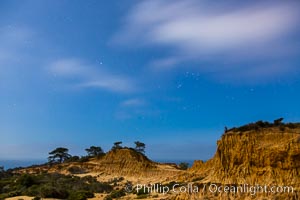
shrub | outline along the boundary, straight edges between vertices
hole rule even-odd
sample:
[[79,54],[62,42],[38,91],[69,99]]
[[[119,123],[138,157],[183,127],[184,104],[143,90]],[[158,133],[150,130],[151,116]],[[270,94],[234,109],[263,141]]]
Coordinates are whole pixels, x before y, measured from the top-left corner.
[[17,182],[18,182],[18,184],[27,188],[35,184],[35,181],[33,176],[31,175],[25,174],[23,175],[19,178]]
[[231,131],[236,132],[240,131],[241,132],[249,131],[254,130],[258,130],[262,128],[277,127],[282,131],[287,127],[292,129],[300,127],[300,124],[298,123],[284,123],[282,122],[283,118],[281,118],[274,120],[273,123],[267,122],[268,121],[263,121],[261,120],[254,123],[250,123],[236,128],[237,127],[234,127],[228,130],[227,132]]
[[138,195],[137,198],[138,199],[143,199],[148,198],[149,195],[147,194],[140,194],[142,195]]
[[22,193],[19,191],[13,191],[9,193],[8,196],[9,197],[20,196]]
[[179,169],[183,170],[187,170],[189,165],[189,164],[185,162],[182,162],[178,165]]
[[[110,192],[113,190],[112,186],[107,183],[98,182],[96,178],[91,176],[82,177],[82,178],[75,176],[65,175],[54,173],[53,174],[25,175],[12,175],[9,177],[0,179],[0,200],[11,197],[24,195],[29,196],[35,196],[43,198],[54,198],[65,199],[73,197],[80,198],[86,196],[88,197],[95,193]],[[85,192],[79,192],[77,191],[87,191]],[[70,195],[74,195],[70,197]]]
[[31,186],[31,187],[27,189],[28,190],[24,192],[26,195],[31,196],[36,196],[40,194],[40,186],[38,185],[35,185]]
[[106,200],[113,200],[111,196],[109,195],[108,195],[103,199]]
[[65,160],[65,162],[77,162],[81,159],[80,158],[79,156],[71,156],[71,157]]
[[107,195],[111,198],[119,198],[126,195],[125,191],[123,190],[113,190],[110,195]]
[[293,123],[288,123],[284,125],[287,126],[289,128],[293,129],[297,128],[297,124]]
[[94,193],[87,191],[76,191],[78,192],[74,192],[69,195],[68,200],[86,200],[88,198],[92,198],[94,197]]
[[90,183],[89,188],[92,191],[96,193],[98,193],[109,192],[113,190],[113,187],[110,185],[105,183],[101,183],[96,181],[97,182]]
[[77,166],[72,166],[68,168],[68,172],[70,172],[72,174],[81,174],[85,172],[83,169]]
[[68,191],[62,188],[52,186],[48,185],[45,185],[41,187],[41,193],[40,193],[42,198],[55,198],[64,199],[68,198],[69,194]]

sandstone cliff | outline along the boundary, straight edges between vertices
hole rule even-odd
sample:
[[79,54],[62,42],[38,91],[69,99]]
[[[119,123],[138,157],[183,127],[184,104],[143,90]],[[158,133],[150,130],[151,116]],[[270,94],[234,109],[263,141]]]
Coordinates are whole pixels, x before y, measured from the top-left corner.
[[182,194],[177,196],[177,199],[201,199],[205,198],[214,199],[244,199],[261,197],[267,199],[299,199],[300,179],[300,127],[293,127],[273,126],[275,127],[261,128],[251,130],[241,131],[234,129],[225,133],[217,143],[217,150],[213,158],[206,162],[200,161],[195,161],[193,166],[189,169],[189,173],[185,177],[189,181],[197,180],[198,184],[208,184],[215,183],[221,185],[237,185],[242,184],[267,186],[291,186],[295,189],[293,193],[269,194],[261,194],[254,196],[247,194],[209,194],[209,192],[198,194]]

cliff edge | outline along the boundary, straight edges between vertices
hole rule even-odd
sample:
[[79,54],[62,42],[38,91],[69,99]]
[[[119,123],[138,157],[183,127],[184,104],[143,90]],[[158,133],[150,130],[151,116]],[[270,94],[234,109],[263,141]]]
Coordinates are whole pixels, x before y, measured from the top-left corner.
[[[188,171],[189,174],[188,181],[194,181],[200,184],[215,183],[219,185],[237,185],[242,184],[255,185],[292,186],[294,190],[293,194],[278,194],[279,199],[296,199],[300,198],[299,194],[300,186],[300,128],[299,124],[289,124],[286,126],[282,124],[277,126],[274,125],[265,127],[255,124],[251,124],[240,128],[234,128],[225,132],[217,143],[217,149],[214,157],[206,162],[200,161],[195,161],[193,165]],[[207,193],[200,196],[207,196],[212,199],[225,199],[238,198],[228,195],[220,194],[212,196]],[[200,195],[188,195],[179,195],[178,199],[198,199]],[[277,195],[263,194],[264,198],[271,199]],[[239,196],[238,199],[246,199],[248,198]]]

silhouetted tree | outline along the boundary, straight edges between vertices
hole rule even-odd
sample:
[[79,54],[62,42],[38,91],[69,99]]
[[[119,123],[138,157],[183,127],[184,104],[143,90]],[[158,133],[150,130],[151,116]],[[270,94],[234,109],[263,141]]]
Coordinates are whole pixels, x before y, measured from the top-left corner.
[[116,142],[115,141],[113,148],[112,146],[112,150],[116,149],[120,149],[123,147],[121,146],[122,142],[120,141]]
[[274,125],[277,126],[281,125],[284,118],[281,118],[274,120]]
[[62,147],[59,147],[54,150],[50,152],[49,153],[50,156],[48,158],[49,162],[52,163],[56,162],[61,163],[70,158],[72,156],[67,152],[70,151],[66,148]]
[[226,125],[224,128],[224,133],[227,133],[228,131],[228,129]]
[[101,147],[91,146],[91,147],[84,150],[87,152],[88,156],[93,157],[101,156],[105,154],[104,153]]
[[0,179],[4,177],[5,175],[5,171],[3,166],[0,166]]
[[134,142],[136,146],[135,149],[136,151],[144,154],[145,152],[145,147],[146,145],[144,143],[137,141],[135,142]]
[[3,166],[0,166],[0,178],[4,177],[5,175],[5,171]]

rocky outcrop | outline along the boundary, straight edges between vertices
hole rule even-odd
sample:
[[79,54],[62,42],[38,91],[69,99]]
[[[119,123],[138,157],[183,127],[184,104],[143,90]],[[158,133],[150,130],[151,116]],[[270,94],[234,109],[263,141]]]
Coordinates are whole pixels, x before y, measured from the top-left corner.
[[195,160],[193,164],[189,170],[191,172],[198,172],[199,169],[202,169],[205,163],[204,161],[200,160]]
[[157,164],[148,159],[146,156],[131,149],[123,148],[125,149],[119,149],[113,150],[109,152],[102,158],[93,162],[96,165],[93,171],[105,172],[106,173],[118,175],[132,175],[143,172],[147,171],[151,171],[157,169]]
[[216,181],[226,183],[242,183],[246,181],[250,184],[256,183],[273,184],[281,184],[298,185],[300,182],[300,133],[296,130],[290,130],[282,131],[277,128],[273,128],[271,129],[264,129],[257,131],[248,131],[244,133],[226,133],[218,143],[218,148],[214,160],[214,164],[217,168],[210,175],[209,179],[212,181]]
[[[244,184],[266,186],[292,186],[295,191],[291,194],[261,194],[262,198],[273,199],[271,198],[288,199],[296,199],[300,198],[299,194],[300,184],[300,128],[294,128],[271,127],[267,128],[262,128],[254,130],[240,131],[233,130],[225,133],[217,143],[217,150],[214,157],[205,163],[202,161],[195,161],[194,165],[189,169],[190,177],[189,181],[196,180],[200,184],[209,184],[214,183],[220,185],[240,185]],[[188,195],[190,194],[182,194],[176,197],[179,199],[200,199],[206,197],[212,199],[247,199],[251,195],[243,194],[239,196],[231,196],[227,194],[211,194],[207,193]]]
[[139,181],[144,182],[144,180],[149,180],[164,181],[169,179],[182,172],[174,166],[166,164],[162,164],[154,162],[150,160],[144,155],[135,151],[135,150],[128,148],[123,148],[121,149],[112,150],[106,154],[103,158],[89,162],[95,165],[91,171],[98,174],[103,177],[108,176],[113,176],[126,177],[127,179]]

